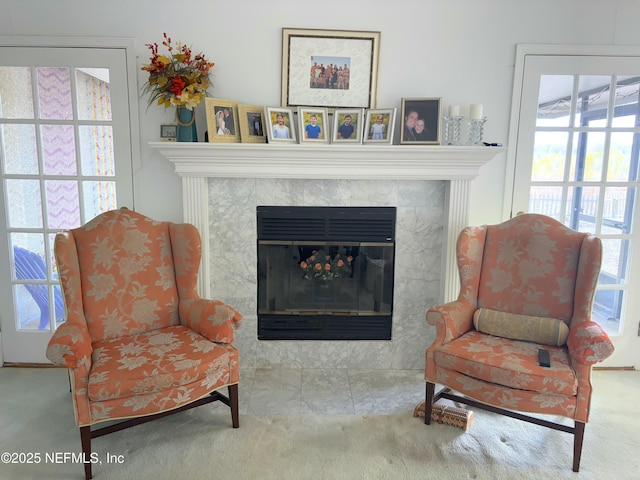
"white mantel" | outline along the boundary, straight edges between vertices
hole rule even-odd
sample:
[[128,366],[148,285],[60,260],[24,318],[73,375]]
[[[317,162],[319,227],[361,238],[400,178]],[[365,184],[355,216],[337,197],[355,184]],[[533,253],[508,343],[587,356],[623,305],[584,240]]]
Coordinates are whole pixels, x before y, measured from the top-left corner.
[[446,233],[445,243],[447,250],[444,260],[444,301],[455,299],[459,288],[455,251],[456,236],[468,223],[470,181],[478,176],[480,168],[499,154],[505,152],[504,148],[489,147],[401,145],[370,145],[234,144],[150,142],[150,147],[175,164],[175,171],[183,180],[183,203],[184,221],[195,225],[202,235],[203,257],[198,287],[201,295],[208,296],[210,281],[208,256],[209,240],[209,220],[207,178],[270,178],[388,180],[447,180]]

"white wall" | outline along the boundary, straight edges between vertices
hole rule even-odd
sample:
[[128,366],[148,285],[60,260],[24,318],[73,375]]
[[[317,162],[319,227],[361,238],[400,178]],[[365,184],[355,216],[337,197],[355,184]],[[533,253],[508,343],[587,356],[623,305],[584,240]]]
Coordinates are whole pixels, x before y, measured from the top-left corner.
[[[640,45],[640,30],[636,27],[640,13],[640,2],[636,0],[538,0],[534,1],[514,0],[328,0],[312,3],[293,0],[191,0],[187,2],[160,0],[0,0],[0,35],[31,35],[133,37],[137,41],[138,66],[147,63],[149,56],[145,43],[161,41],[163,32],[205,53],[215,63],[212,96],[237,100],[243,103],[266,105],[280,105],[281,53],[281,31],[283,27],[352,30],[373,30],[382,32],[379,71],[378,108],[399,107],[401,97],[442,97],[444,109],[451,104],[461,104],[464,112],[470,103],[484,103],[486,117],[485,140],[507,144],[515,49],[517,43],[608,45]],[[172,166],[148,148],[147,142],[157,140],[160,123],[172,122],[174,112],[153,106],[146,110],[146,99],[140,98],[140,120],[142,169],[136,173],[136,209],[157,219],[182,220],[181,180],[172,172]],[[494,223],[502,220],[506,154],[484,167],[472,186],[471,224]],[[202,141],[206,125],[203,108],[199,106],[197,119],[199,134]],[[144,72],[138,71],[139,86],[147,79]]]

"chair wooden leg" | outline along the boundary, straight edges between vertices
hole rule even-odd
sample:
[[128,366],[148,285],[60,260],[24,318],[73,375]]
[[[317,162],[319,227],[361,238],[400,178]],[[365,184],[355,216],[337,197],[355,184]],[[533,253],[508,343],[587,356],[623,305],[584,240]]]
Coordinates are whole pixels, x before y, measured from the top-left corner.
[[425,416],[424,423],[429,426],[431,422],[431,415],[432,411],[433,401],[435,390],[435,384],[427,381],[426,385],[425,406]]
[[89,426],[80,427],[81,444],[83,453],[84,466],[85,474],[85,480],[92,480],[92,465],[90,461],[91,457],[91,431]]
[[576,421],[575,423],[574,438],[573,466],[573,471],[578,473],[580,464],[583,442],[585,427],[585,423]]
[[238,384],[228,386],[230,406],[232,418],[232,424],[233,428],[239,428],[239,403],[238,388]]

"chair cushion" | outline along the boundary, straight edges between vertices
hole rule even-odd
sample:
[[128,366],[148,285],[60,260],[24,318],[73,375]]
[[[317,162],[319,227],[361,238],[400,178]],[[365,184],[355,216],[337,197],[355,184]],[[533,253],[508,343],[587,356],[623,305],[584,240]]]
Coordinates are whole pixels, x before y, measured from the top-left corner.
[[515,314],[488,309],[480,308],[474,314],[474,326],[478,331],[500,337],[533,342],[547,345],[560,346],[565,344],[569,333],[569,328],[562,320],[550,318]]
[[214,384],[218,378],[228,373],[229,369],[223,366],[230,363],[230,352],[222,346],[216,344],[186,327],[177,325],[118,339],[97,341],[93,344],[92,367],[89,376],[88,394],[91,401],[99,401],[160,392],[172,388],[189,384],[200,380]]
[[577,395],[577,380],[573,370],[570,366],[566,347],[557,347],[545,346],[550,352],[551,368],[540,367],[538,363],[538,349],[542,347],[535,343],[509,339],[489,335],[476,331],[470,331],[458,338],[438,348],[435,352],[435,362],[437,366],[462,373],[470,377],[511,388],[572,396]]

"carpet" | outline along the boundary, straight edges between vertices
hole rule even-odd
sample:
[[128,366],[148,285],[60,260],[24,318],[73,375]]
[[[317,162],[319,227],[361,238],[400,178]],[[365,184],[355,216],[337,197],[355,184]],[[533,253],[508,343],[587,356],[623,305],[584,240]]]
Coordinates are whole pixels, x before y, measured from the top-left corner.
[[[273,416],[241,415],[240,429],[232,429],[230,416],[218,408],[201,407],[93,440],[93,447],[101,464],[93,466],[95,479],[229,479],[406,480],[437,478],[454,479],[636,479],[639,465],[637,449],[640,438],[640,421],[634,407],[640,395],[640,374],[636,372],[602,372],[594,372],[595,393],[590,422],[587,426],[580,473],[571,472],[573,436],[475,409],[473,422],[467,431],[443,424],[426,425],[411,412],[399,415],[317,415]],[[74,424],[65,372],[54,369],[24,369],[0,368],[0,452],[40,453],[41,463],[0,465],[0,479],[83,479],[83,467],[70,459],[56,463],[45,458],[48,452],[80,452],[79,434]]]

